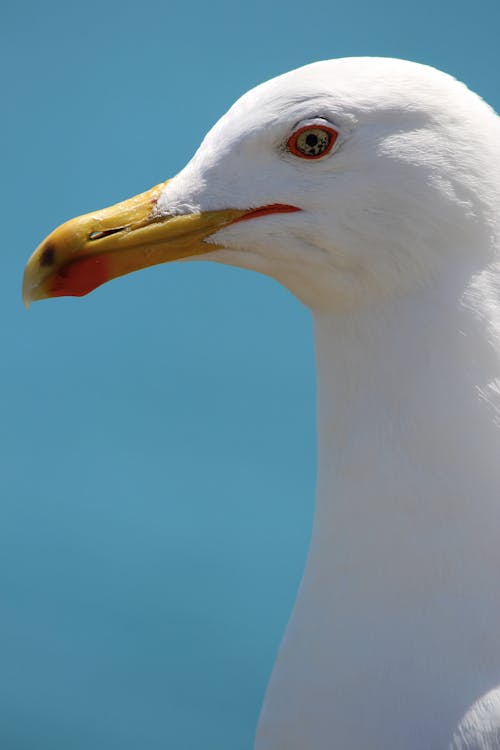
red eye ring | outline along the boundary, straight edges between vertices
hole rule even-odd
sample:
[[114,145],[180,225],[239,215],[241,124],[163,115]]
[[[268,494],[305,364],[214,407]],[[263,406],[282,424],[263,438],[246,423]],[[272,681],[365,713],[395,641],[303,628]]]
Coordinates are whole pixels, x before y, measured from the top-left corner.
[[[338,136],[338,132],[333,128],[320,124],[311,124],[302,127],[295,131],[289,138],[287,142],[287,147],[290,152],[298,157],[306,159],[318,159],[323,157],[330,152]],[[307,138],[317,139],[314,144],[308,144],[304,136],[307,131],[311,131]],[[322,133],[323,137],[317,134]]]

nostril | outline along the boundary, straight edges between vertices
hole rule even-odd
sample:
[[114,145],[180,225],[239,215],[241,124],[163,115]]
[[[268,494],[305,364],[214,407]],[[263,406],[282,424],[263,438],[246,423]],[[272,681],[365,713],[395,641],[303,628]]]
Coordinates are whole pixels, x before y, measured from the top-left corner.
[[121,232],[127,228],[125,225],[121,227],[113,228],[105,230],[98,231],[94,231],[89,234],[88,239],[90,241],[98,240],[116,233]]
[[54,264],[55,256],[55,248],[52,244],[48,244],[43,251],[40,257],[39,264],[42,267],[48,267]]

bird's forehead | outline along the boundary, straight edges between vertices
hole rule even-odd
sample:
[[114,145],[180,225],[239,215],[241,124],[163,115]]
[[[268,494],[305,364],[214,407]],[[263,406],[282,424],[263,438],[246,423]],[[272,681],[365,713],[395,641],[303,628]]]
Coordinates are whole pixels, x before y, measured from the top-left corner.
[[349,87],[335,80],[330,66],[311,65],[290,72],[267,81],[250,90],[237,100],[218,124],[223,127],[265,127],[283,120],[288,121],[294,117],[309,116],[321,113],[322,108],[339,114],[349,108]]
[[438,110],[442,105],[444,91],[448,107],[455,87],[460,87],[460,91],[454,92],[464,96],[464,87],[450,77],[427,66],[405,61],[377,58],[344,58],[311,64],[272,79],[250,90],[239,99],[212,129],[209,138],[235,139],[248,133],[282,125],[286,129],[302,118],[318,116],[329,117],[340,124],[389,113],[393,124],[397,122],[398,116],[405,117],[413,112],[428,113]]

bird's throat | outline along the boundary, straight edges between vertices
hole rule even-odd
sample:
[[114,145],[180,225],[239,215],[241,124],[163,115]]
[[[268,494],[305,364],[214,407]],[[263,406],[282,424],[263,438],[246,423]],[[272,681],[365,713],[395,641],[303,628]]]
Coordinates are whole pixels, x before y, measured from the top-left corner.
[[350,316],[315,315],[318,380],[319,471],[315,520],[309,556],[299,594],[267,692],[257,735],[256,750],[300,749],[383,750],[390,748],[441,750],[447,747],[457,723],[472,703],[496,684],[500,670],[500,551],[497,534],[500,527],[500,433],[498,420],[500,361],[488,313],[487,289],[469,296],[464,284],[448,281],[435,289]]

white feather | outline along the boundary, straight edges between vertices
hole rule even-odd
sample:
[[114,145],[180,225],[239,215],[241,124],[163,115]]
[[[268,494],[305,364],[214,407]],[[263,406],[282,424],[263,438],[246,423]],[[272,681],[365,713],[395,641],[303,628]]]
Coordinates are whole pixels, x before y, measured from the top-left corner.
[[[287,203],[303,210],[239,223],[214,234],[213,260],[254,269],[278,279],[310,307],[315,319],[318,374],[319,468],[316,517],[309,556],[298,598],[267,692],[256,741],[259,750],[500,750],[500,365],[500,123],[496,113],[462,84],[432,68],[398,60],[355,58],[316,63],[267,82],[244,95],[212,129],[187,167],[165,188],[158,210],[173,213]],[[337,128],[341,136],[327,158],[310,161],[295,157],[284,145],[299,122],[321,116]]]

